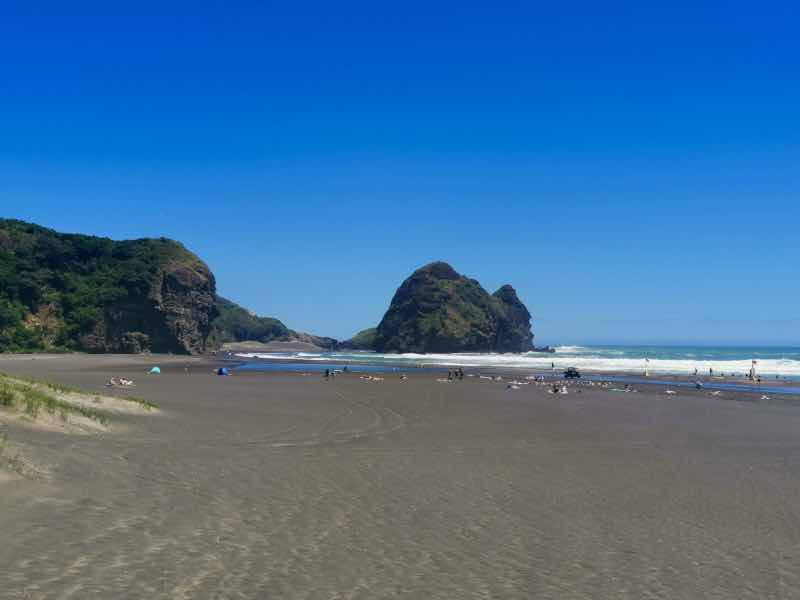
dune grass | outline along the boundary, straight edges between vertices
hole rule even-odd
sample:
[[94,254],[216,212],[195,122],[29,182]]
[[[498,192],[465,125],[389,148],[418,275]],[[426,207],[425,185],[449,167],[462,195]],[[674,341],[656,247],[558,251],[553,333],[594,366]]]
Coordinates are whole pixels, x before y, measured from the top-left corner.
[[[22,376],[14,375],[13,378],[15,381],[24,382],[35,386],[46,387],[53,391],[61,393],[84,394],[86,393],[84,391],[77,387],[50,381],[46,380],[38,380]],[[0,381],[4,378],[10,379],[13,377],[5,373],[0,373]]]
[[[109,418],[106,413],[86,405],[87,399],[97,404],[102,403],[102,397],[75,387],[49,381],[43,381],[0,373],[0,410],[7,409],[19,413],[23,413],[33,419],[42,414],[54,415],[65,424],[69,423],[71,415],[78,415],[96,422],[104,426],[108,426]],[[23,458],[11,452],[6,432],[0,430],[0,469],[9,470],[23,476],[35,475],[36,471],[31,469]],[[109,399],[128,401],[139,405],[149,411],[158,407],[153,403],[138,396],[108,396]]]
[[26,475],[25,463],[16,455],[9,455],[7,451],[9,446],[7,434],[3,431],[0,435],[0,468],[6,468],[20,475]]
[[128,401],[136,403],[140,405],[145,409],[150,410],[158,408],[157,404],[142,398],[134,396],[119,396],[123,398]]
[[[106,425],[106,418],[104,414],[89,408],[81,407],[54,397],[49,391],[65,395],[70,394],[82,396],[93,396],[96,403],[101,398],[96,394],[91,394],[77,387],[46,380],[39,380],[0,372],[0,407],[17,407],[24,406],[27,412],[35,416],[39,409],[44,409],[51,413],[61,410],[68,412],[76,412]],[[157,404],[137,396],[117,395],[113,398],[129,401],[138,404],[149,411],[158,408]]]
[[59,414],[62,420],[66,421],[69,414],[78,414],[104,425],[108,425],[108,417],[103,413],[91,408],[67,402],[45,391],[41,387],[62,393],[81,393],[79,391],[55,384],[25,380],[13,379],[4,374],[0,374],[0,406],[22,410],[34,419],[42,411],[51,414]]

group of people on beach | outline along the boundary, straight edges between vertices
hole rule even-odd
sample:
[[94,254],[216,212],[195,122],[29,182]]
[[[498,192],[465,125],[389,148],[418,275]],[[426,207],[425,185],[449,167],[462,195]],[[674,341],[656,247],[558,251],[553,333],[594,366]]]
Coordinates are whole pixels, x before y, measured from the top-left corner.
[[463,380],[464,376],[463,368],[459,368],[455,370],[449,370],[447,379],[450,381],[459,380]]
[[[755,367],[752,367],[746,376],[747,379],[760,384],[762,380],[761,376],[757,374]],[[728,376],[735,377],[744,377],[741,373],[731,372]],[[714,371],[713,367],[709,367],[709,377],[715,377]],[[718,378],[722,378],[726,377],[726,373],[720,371],[716,376]],[[696,367],[694,370],[694,376],[699,377],[699,371]],[[775,379],[780,380],[780,375],[776,375]]]

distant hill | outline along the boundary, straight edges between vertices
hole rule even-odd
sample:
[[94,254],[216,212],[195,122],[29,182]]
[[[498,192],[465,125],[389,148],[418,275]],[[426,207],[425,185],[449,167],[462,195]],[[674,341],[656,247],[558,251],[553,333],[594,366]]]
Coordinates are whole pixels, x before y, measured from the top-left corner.
[[374,348],[375,338],[377,334],[377,328],[368,328],[357,333],[353,338],[339,343],[339,348],[343,349],[366,350],[371,350]]
[[[267,351],[277,351],[295,347],[299,347],[305,350],[311,350],[315,348],[330,349],[336,347],[337,340],[294,331],[288,328],[278,319],[260,316],[221,296],[217,296],[217,304],[218,316],[213,320],[208,341],[209,348],[217,348],[227,345],[234,347],[239,343],[256,342],[262,346],[254,345],[252,347]],[[270,343],[274,344],[269,348],[263,346]]]
[[288,337],[291,332],[279,319],[258,316],[235,303],[218,295],[216,304],[219,315],[212,323],[208,343],[209,347],[214,348],[230,342],[241,342],[248,341],[265,343],[278,339]]
[[531,315],[510,285],[503,286],[491,296],[477,281],[459,274],[446,262],[434,262],[415,271],[397,290],[386,313],[375,332],[372,348],[380,352],[450,353],[455,352],[524,352],[533,349],[533,338],[530,322]]
[[204,351],[211,322],[216,315],[214,277],[205,263],[177,242],[165,238],[115,241],[106,238],[75,234],[65,234],[21,221],[0,218],[0,351],[25,351],[72,349],[94,352],[139,352],[145,350],[161,352],[195,353]]

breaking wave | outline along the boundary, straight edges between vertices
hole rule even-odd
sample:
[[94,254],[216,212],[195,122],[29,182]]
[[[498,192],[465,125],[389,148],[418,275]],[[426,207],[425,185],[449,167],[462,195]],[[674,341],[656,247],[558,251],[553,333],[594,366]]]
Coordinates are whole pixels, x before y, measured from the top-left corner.
[[568,367],[576,367],[582,370],[598,372],[613,372],[643,374],[645,367],[652,373],[693,375],[696,370],[699,375],[707,375],[711,369],[714,374],[746,374],[755,359],[758,373],[765,376],[780,376],[800,378],[800,348],[786,348],[623,347],[558,346],[553,354],[534,353],[514,354],[469,353],[451,354],[385,354],[366,352],[317,352],[245,353],[236,355],[241,358],[257,358],[273,360],[377,364],[404,367],[418,366],[473,367],[516,369],[536,371],[561,370]]

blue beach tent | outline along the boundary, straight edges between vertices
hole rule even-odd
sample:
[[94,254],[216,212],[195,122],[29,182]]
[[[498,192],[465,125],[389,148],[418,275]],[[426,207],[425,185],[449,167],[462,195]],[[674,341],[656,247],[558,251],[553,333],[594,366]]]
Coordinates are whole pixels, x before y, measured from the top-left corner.
[[151,368],[149,372],[151,374],[160,374],[161,372],[160,367],[156,366],[155,366]]
[[222,367],[217,370],[217,375],[224,376],[226,376],[230,374],[229,369]]

